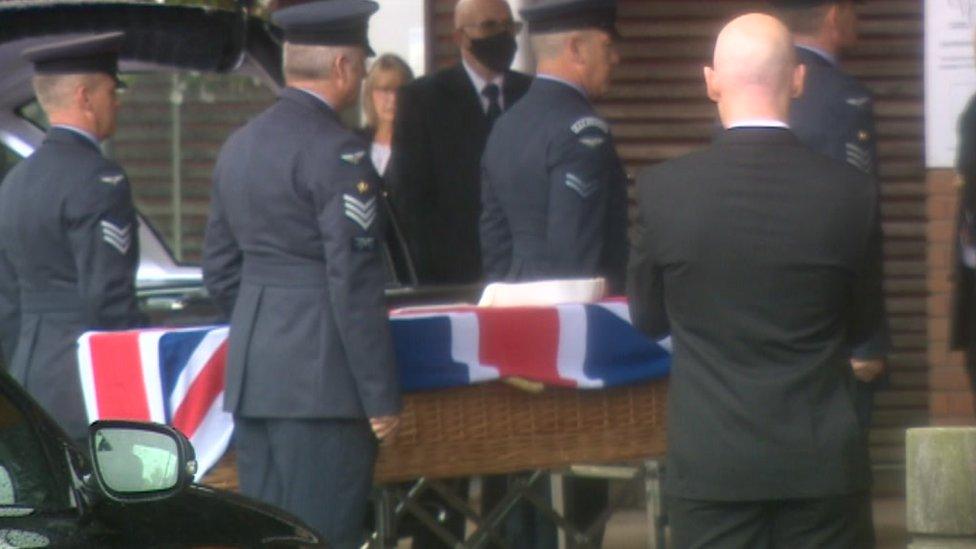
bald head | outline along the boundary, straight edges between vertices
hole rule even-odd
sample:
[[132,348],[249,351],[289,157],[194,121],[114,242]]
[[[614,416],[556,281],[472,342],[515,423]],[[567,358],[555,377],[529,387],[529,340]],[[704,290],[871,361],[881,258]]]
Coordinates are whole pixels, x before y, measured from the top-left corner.
[[455,6],[454,21],[455,29],[460,29],[463,27],[471,25],[479,25],[482,21],[489,20],[501,21],[506,20],[512,20],[512,15],[511,8],[505,0],[459,0]]
[[749,14],[734,19],[722,29],[716,42],[712,67],[706,67],[705,74],[710,98],[718,104],[724,123],[729,124],[728,115],[737,118],[772,118],[783,120],[787,119],[790,100],[802,91],[803,68],[797,66],[791,34],[784,24],[774,17],[762,14]]

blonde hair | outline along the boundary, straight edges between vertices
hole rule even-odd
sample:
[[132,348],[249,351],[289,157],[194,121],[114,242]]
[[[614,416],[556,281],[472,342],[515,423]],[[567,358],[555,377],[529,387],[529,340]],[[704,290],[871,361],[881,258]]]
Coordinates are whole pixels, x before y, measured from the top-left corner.
[[372,98],[372,94],[381,76],[388,74],[395,74],[399,80],[399,86],[403,86],[414,79],[413,72],[407,63],[401,58],[394,54],[387,53],[380,56],[373,62],[364,81],[363,94],[363,109],[367,127],[375,128],[378,123],[377,113]]

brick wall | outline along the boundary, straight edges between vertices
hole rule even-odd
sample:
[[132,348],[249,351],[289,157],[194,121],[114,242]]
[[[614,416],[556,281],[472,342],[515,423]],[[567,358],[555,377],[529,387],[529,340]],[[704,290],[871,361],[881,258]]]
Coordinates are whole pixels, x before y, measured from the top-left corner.
[[973,424],[976,419],[974,412],[974,397],[964,365],[963,353],[949,350],[949,339],[954,251],[955,214],[958,202],[958,186],[956,174],[950,170],[932,170],[927,175],[927,282],[929,293],[927,304],[928,328],[929,404],[931,423],[935,425]]
[[[130,87],[123,96],[116,135],[112,143],[113,155],[125,168],[132,183],[136,205],[161,234],[177,256],[191,263],[199,261],[209,202],[211,174],[219,149],[230,133],[272,102],[275,96],[270,89],[251,78],[232,75],[199,75],[181,74],[176,84],[183,89],[178,120],[181,157],[179,168],[182,198],[178,211],[173,207],[174,171],[172,160],[174,114],[171,99],[174,89],[173,77],[169,74],[151,73],[131,78]],[[177,224],[180,228],[178,239],[176,233]]]

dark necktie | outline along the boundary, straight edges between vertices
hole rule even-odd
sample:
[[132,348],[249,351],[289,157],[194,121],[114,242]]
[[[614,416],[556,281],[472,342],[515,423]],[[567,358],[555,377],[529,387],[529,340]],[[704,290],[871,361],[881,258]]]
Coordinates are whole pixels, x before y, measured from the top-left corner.
[[483,88],[481,93],[488,101],[488,107],[486,115],[489,125],[493,125],[494,121],[501,115],[502,110],[499,101],[500,90],[497,84],[490,83]]

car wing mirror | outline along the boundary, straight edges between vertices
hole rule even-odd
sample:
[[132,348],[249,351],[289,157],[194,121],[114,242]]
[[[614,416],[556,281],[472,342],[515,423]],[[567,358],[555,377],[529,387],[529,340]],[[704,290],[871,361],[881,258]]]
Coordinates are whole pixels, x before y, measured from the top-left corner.
[[138,502],[162,499],[179,492],[192,482],[197,466],[192,445],[180,432],[167,425],[113,420],[95,422],[90,426],[89,441],[94,473],[100,490],[113,500],[124,502]]

